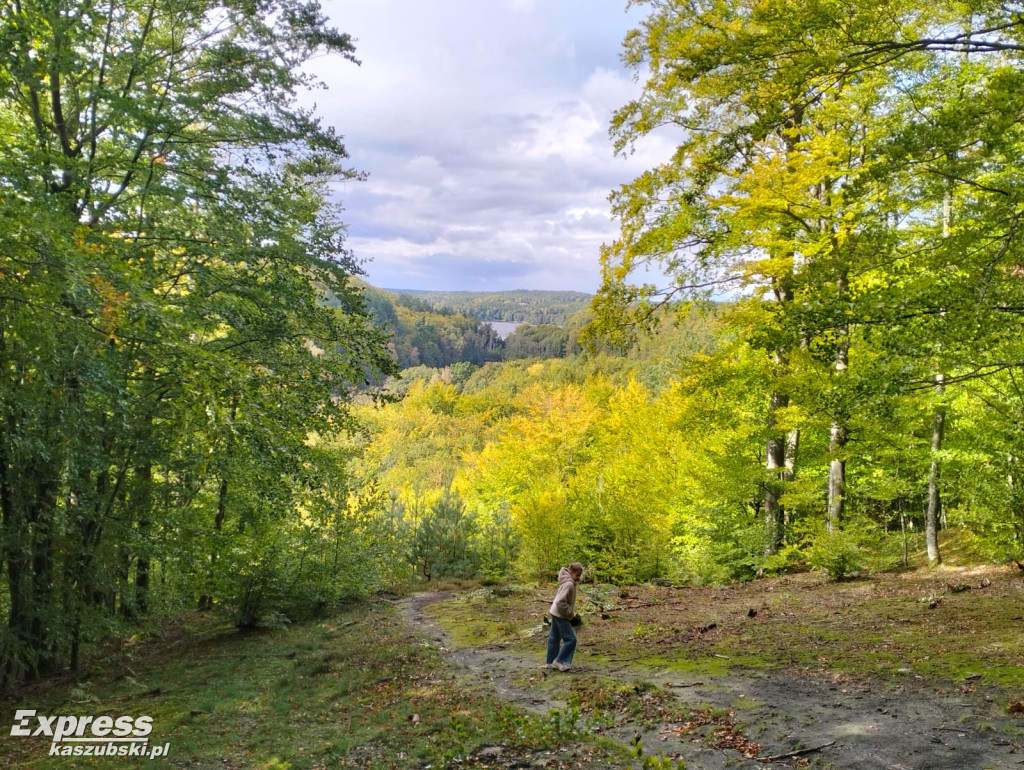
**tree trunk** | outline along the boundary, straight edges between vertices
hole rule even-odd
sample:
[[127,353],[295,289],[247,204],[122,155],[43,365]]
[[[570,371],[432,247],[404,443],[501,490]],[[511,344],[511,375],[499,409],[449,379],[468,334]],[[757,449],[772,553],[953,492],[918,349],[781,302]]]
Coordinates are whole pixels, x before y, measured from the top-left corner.
[[44,470],[37,475],[43,477],[34,484],[36,493],[25,520],[25,533],[32,533],[27,539],[26,558],[21,563],[9,564],[9,573],[22,572],[13,579],[21,593],[22,602],[19,613],[15,614],[13,600],[9,626],[13,638],[25,644],[31,667],[28,673],[31,677],[44,676],[56,670],[59,664],[59,651],[54,640],[53,626],[63,621],[57,600],[54,549],[54,513],[56,506],[57,483],[44,477],[52,474]]
[[905,514],[902,505],[902,500],[900,500],[900,506],[899,511],[902,539],[902,565],[904,569],[909,568],[909,556],[908,539]]
[[[928,481],[928,501],[925,526],[925,537],[929,565],[937,565],[941,563],[941,558],[937,536],[942,509],[940,482],[940,470],[939,453],[942,447],[946,415],[945,407],[938,405],[934,413],[930,448],[931,458]],[[936,393],[942,396],[944,376],[936,374]]]
[[138,490],[135,500],[139,518],[137,523],[139,544],[139,551],[136,557],[135,584],[133,609],[136,616],[145,616],[148,612],[150,561],[149,555],[150,529],[150,516],[152,501],[152,464],[147,461],[136,469]]
[[[56,541],[55,518],[63,458],[58,451],[46,457],[19,448],[19,440],[27,436],[16,409],[10,408],[0,438],[0,543],[6,568],[8,603],[6,616],[10,646],[0,660],[0,689],[52,672],[59,667],[61,650],[57,642],[64,629],[65,617],[56,581]],[[59,424],[56,413],[40,415],[41,430]]]
[[[944,434],[946,412],[944,407],[940,402],[936,407],[933,415],[932,434],[930,446],[930,463],[928,481],[928,499],[925,524],[925,535],[926,547],[929,564],[933,566],[941,564],[941,556],[938,541],[938,532],[942,509],[940,481],[940,466],[938,454],[941,450]],[[950,237],[953,208],[953,182],[949,181],[943,199],[942,228],[942,236],[944,240]],[[944,375],[940,373],[935,375],[936,386],[935,392],[940,401],[944,390]],[[946,316],[943,310],[939,318]],[[955,155],[950,155],[951,162]]]
[[[764,489],[764,519],[766,536],[765,555],[777,554],[784,538],[784,511],[781,501],[783,474],[787,473],[786,456],[787,443],[784,436],[777,434],[774,429],[775,417],[778,411],[788,405],[789,397],[774,389],[769,397],[769,434],[766,447],[766,479]],[[780,355],[776,355],[777,362],[784,358]]]
[[[213,598],[212,594],[215,577],[215,567],[217,559],[217,546],[215,545],[210,554],[207,580],[210,593],[200,596],[198,604],[198,611],[208,611],[212,609]],[[222,530],[224,520],[226,516],[226,503],[228,492],[228,479],[222,477],[218,492],[218,504],[214,522],[214,532],[219,534]]]
[[[828,532],[837,531],[841,528],[845,510],[846,486],[846,460],[844,454],[848,438],[847,417],[845,406],[841,402],[835,406],[830,428],[828,498],[828,507],[826,521],[826,528]],[[841,381],[848,368],[849,356],[849,337],[846,327],[839,329],[840,338],[835,355],[834,370],[837,388],[841,390]],[[845,294],[846,279],[845,274],[836,282],[841,296]],[[841,392],[838,400],[842,402]]]
[[[143,553],[138,556],[136,562],[134,607],[136,616],[145,616],[148,612],[149,603],[150,561],[149,556]],[[148,543],[150,522],[146,519],[139,519],[139,526],[140,538]]]
[[795,479],[796,467],[800,437],[800,431],[795,429],[789,431],[786,436],[784,481],[791,481]]
[[[227,511],[226,506],[229,486],[227,475],[228,471],[226,467],[222,472],[218,495],[217,510],[214,521],[215,542],[210,554],[208,574],[208,589],[211,593],[200,596],[198,606],[199,611],[207,611],[212,609],[213,597],[213,588],[218,547],[217,536],[222,530]],[[237,416],[240,397],[237,393],[232,396],[230,411],[230,421],[233,426]],[[225,450],[225,455],[230,458],[230,444]]]
[[[789,396],[780,390],[777,383],[788,368],[790,348],[783,347],[774,350],[774,382],[769,396],[768,421],[768,435],[766,446],[764,501],[764,518],[766,539],[764,552],[766,556],[777,554],[785,536],[785,510],[781,500],[785,482],[794,478],[798,437],[793,430],[787,435],[780,434],[776,426],[778,412],[789,404]],[[795,173],[795,168],[790,161],[795,156],[797,146],[800,140],[799,130],[803,117],[803,106],[792,104],[791,113],[781,134],[789,171]],[[777,303],[783,306],[791,302],[793,297],[792,286],[796,255],[795,251],[788,254],[788,270],[772,280],[772,289]]]
[[[827,496],[826,532],[835,532],[841,529],[845,511],[846,485],[846,463],[844,452],[848,437],[848,417],[843,395],[844,377],[849,365],[849,328],[845,319],[844,304],[847,300],[848,290],[848,272],[840,267],[835,279],[837,311],[840,315],[840,322],[836,326],[837,341],[833,364],[832,390],[836,395],[832,408],[829,451],[829,470]],[[823,215],[818,224],[820,234],[828,237],[830,251],[834,257],[839,249],[833,225]],[[831,205],[832,180],[824,180],[819,185],[818,196],[825,212]]]
[[830,456],[828,486],[828,506],[826,522],[826,528],[828,532],[838,531],[841,527],[845,509],[846,467],[846,463],[841,454],[846,443],[847,437],[845,426],[837,419],[833,419],[830,434]]

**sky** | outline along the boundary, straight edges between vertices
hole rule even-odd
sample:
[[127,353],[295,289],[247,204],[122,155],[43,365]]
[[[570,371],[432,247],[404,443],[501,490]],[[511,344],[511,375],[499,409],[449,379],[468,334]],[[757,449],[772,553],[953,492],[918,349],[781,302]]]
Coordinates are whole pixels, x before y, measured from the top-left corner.
[[625,9],[626,0],[321,0],[332,25],[355,37],[360,67],[335,57],[318,58],[310,68],[329,88],[313,94],[320,117],[344,136],[353,167],[368,174],[366,181],[339,181],[334,192],[344,208],[349,246],[361,261],[369,282],[381,288],[485,291],[532,289],[595,291],[600,281],[599,249],[616,238],[617,224],[611,217],[608,193],[666,157],[668,150],[654,141],[629,157],[615,157],[608,129],[613,112],[639,94],[640,86],[619,61],[623,36],[643,18],[644,8]]

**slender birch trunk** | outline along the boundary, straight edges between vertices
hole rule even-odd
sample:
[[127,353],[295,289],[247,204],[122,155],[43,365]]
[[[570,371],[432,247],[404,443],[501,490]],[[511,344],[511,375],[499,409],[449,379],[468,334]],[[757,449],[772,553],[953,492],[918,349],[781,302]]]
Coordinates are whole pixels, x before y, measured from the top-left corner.
[[[928,481],[928,501],[925,526],[925,539],[929,564],[938,565],[941,561],[937,535],[942,511],[939,452],[941,451],[944,435],[946,413],[944,406],[938,405],[934,411],[930,449],[931,458]],[[936,394],[941,397],[944,387],[944,376],[939,373],[936,377]]]
[[[786,457],[786,442],[784,437],[775,432],[775,417],[778,411],[788,405],[789,398],[778,390],[773,390],[769,397],[769,434],[766,447],[766,472],[767,477],[764,490],[764,517],[766,537],[765,555],[773,555],[777,553],[784,537],[784,513],[780,498],[782,493],[781,482],[787,472]],[[785,365],[785,357],[777,352],[775,357],[777,365]]]
[[[832,418],[830,429],[828,497],[828,505],[826,521],[826,530],[830,532],[840,529],[845,511],[846,487],[846,463],[844,452],[848,437],[847,420],[844,408],[839,406]],[[842,377],[849,367],[849,337],[848,330],[845,326],[839,330],[840,337],[834,359],[834,374],[838,377]],[[847,277],[845,271],[837,280],[837,287],[840,299],[847,293]]]

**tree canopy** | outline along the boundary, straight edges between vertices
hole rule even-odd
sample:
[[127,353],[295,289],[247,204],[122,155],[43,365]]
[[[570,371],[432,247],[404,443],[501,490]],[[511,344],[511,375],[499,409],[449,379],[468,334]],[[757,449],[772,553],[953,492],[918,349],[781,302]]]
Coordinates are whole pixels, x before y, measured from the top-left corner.
[[[630,327],[650,328],[655,309],[669,301],[717,292],[740,298],[733,317],[747,340],[773,357],[763,500],[772,551],[783,537],[785,486],[794,480],[801,427],[792,419],[797,395],[803,410],[827,416],[830,425],[829,530],[841,526],[847,489],[846,466],[852,438],[888,409],[877,396],[933,388],[929,520],[932,537],[941,506],[939,475],[949,385],[1018,366],[1021,323],[1019,200],[1010,178],[1019,175],[1021,22],[1005,4],[953,4],[937,10],[917,3],[812,3],[799,6],[766,0],[709,3],[652,1],[650,14],[626,40],[624,59],[646,80],[643,94],[617,112],[611,129],[622,152],[653,132],[670,132],[679,139],[673,156],[612,194],[613,208],[622,223],[620,238],[605,248],[594,332],[619,338]],[[630,277],[649,264],[669,277],[665,286],[633,284]]]
[[[341,137],[297,103],[297,92],[315,85],[300,67],[311,55],[324,51],[355,61],[352,40],[327,25],[316,2],[5,2],[0,24],[0,554],[7,584],[0,599],[6,630],[0,636],[5,681],[77,664],[81,642],[119,617],[143,613],[157,602],[235,604],[240,622],[250,622],[290,570],[290,581],[308,578],[311,565],[328,554],[316,538],[327,529],[344,529],[344,476],[329,472],[316,459],[310,433],[333,433],[347,426],[350,387],[392,369],[381,337],[350,279],[359,267],[345,248],[336,210],[326,201],[327,183],[340,177],[353,177]],[[306,576],[294,573],[297,553],[307,553]]]

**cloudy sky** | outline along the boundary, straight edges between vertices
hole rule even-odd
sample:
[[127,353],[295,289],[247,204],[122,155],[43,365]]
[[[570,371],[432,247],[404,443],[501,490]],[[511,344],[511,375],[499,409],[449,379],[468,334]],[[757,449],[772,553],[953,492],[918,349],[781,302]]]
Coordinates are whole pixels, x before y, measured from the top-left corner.
[[608,193],[650,165],[664,148],[649,147],[629,158],[615,158],[608,132],[610,114],[637,93],[639,87],[619,61],[622,38],[642,18],[643,8],[625,11],[625,0],[321,0],[333,25],[357,38],[358,67],[333,58],[318,59],[313,68],[330,89],[314,94],[320,114],[344,136],[355,167],[369,173],[368,181],[340,183],[337,190],[349,228],[349,245],[365,263],[370,282],[384,288],[473,290],[534,289],[595,290],[599,282],[598,248],[615,237],[616,224],[609,215]]

